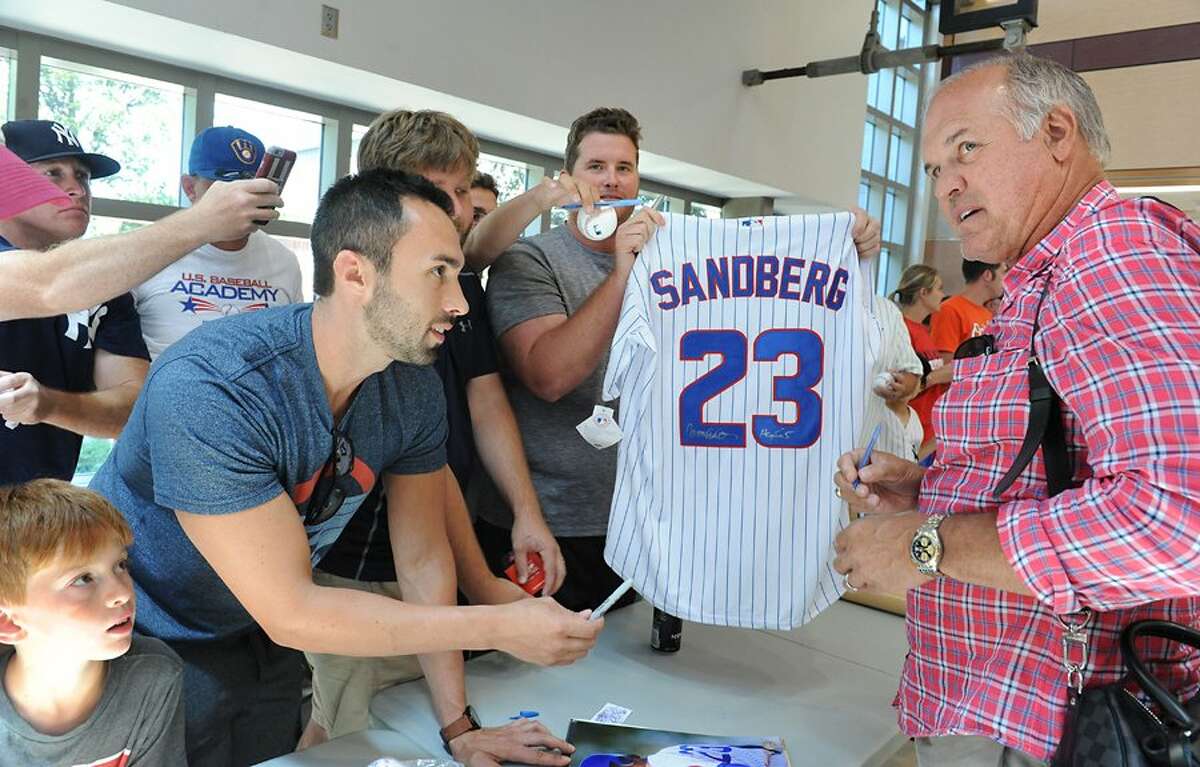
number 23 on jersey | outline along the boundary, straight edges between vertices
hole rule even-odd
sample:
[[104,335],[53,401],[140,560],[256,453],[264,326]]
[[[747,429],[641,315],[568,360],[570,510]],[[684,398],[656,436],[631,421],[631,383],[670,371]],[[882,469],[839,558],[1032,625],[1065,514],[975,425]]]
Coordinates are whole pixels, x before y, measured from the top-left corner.
[[701,361],[710,355],[720,355],[720,362],[683,389],[679,396],[679,436],[681,445],[700,447],[746,447],[746,423],[704,421],[704,405],[746,377],[752,359],[754,363],[773,363],[787,356],[795,357],[797,364],[795,373],[785,376],[775,376],[772,381],[772,402],[792,403],[796,409],[795,420],[785,424],[773,415],[755,414],[750,418],[750,427],[756,443],[769,448],[808,448],[816,442],[821,432],[822,408],[821,398],[814,389],[823,376],[824,348],[819,334],[807,329],[768,329],[750,341],[741,331],[727,329],[690,330],[680,338],[680,361]]

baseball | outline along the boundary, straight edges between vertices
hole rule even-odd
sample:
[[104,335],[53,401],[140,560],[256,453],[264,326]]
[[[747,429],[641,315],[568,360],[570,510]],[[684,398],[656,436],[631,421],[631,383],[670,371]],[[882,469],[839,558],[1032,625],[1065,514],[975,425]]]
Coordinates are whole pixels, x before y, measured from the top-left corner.
[[604,208],[591,215],[581,209],[578,214],[577,223],[578,227],[590,240],[597,241],[605,240],[615,232],[618,222],[616,210],[612,208]]

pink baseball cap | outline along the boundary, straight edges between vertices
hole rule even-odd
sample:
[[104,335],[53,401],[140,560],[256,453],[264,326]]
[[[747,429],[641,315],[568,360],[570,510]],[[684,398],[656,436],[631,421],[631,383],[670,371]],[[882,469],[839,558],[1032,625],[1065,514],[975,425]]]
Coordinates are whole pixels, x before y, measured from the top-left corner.
[[52,202],[60,206],[70,205],[70,197],[50,181],[31,167],[6,147],[0,145],[0,219],[7,219],[39,205]]

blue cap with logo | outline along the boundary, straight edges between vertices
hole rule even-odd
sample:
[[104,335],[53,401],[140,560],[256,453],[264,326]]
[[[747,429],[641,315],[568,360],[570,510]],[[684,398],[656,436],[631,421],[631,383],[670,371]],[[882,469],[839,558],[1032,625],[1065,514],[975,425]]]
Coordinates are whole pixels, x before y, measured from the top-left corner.
[[70,157],[76,158],[89,168],[93,179],[102,178],[116,174],[122,168],[118,162],[102,154],[85,152],[75,134],[60,122],[48,120],[17,120],[6,122],[1,128],[7,148],[27,163],[60,159]]
[[208,128],[196,136],[191,147],[188,165],[188,174],[214,180],[232,180],[250,178],[254,176],[265,152],[264,145],[256,136],[242,129],[226,126]]

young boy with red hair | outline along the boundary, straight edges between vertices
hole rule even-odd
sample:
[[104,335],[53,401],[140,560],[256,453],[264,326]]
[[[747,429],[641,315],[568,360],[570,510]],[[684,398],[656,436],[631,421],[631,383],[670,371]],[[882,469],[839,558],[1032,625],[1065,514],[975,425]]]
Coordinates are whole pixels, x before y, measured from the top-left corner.
[[101,495],[59,480],[42,479],[0,489],[0,644],[0,671],[0,766],[42,764],[124,767],[185,764],[181,662],[160,640],[133,635],[135,597],[125,555],[133,536],[123,517]]

